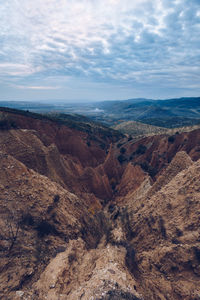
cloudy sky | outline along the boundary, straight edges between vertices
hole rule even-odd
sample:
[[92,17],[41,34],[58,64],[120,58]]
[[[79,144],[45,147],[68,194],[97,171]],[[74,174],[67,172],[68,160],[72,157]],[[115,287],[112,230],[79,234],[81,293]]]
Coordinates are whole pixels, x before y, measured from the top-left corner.
[[61,99],[69,101],[117,99],[124,99],[137,97],[160,98],[165,98],[185,96],[200,96],[200,0],[74,0],[0,0],[0,100],[20,100]]

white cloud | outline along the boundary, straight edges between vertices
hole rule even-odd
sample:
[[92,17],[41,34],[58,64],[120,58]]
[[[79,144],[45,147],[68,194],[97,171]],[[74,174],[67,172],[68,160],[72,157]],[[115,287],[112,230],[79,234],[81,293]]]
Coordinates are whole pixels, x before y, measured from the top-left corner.
[[61,88],[58,86],[31,86],[15,85],[11,85],[14,87],[18,89],[24,89],[39,90],[55,90]]
[[40,67],[34,67],[30,65],[21,64],[15,63],[0,63],[0,75],[9,76],[27,76],[37,72],[41,71],[42,68]]
[[[199,71],[199,8],[195,1],[178,0],[174,1],[166,0],[63,0],[0,0],[0,79],[12,82],[19,79],[18,89],[42,89],[47,87],[53,87],[52,82],[48,82],[49,78],[55,76],[57,80],[56,87],[60,86],[58,77],[63,87],[65,83],[61,79],[66,77],[77,78],[85,77],[97,81],[141,82],[143,81],[151,83],[156,80],[160,81],[160,76],[155,72],[165,70],[165,79],[181,78],[181,70],[178,65],[187,66],[186,73],[194,72],[193,65],[195,64]],[[155,71],[152,75],[151,70]]]
[[[126,0],[122,1],[106,0],[101,0],[91,1],[87,0],[83,1],[79,0],[75,1],[59,0],[37,0],[33,1],[21,0],[7,0],[7,15],[3,13],[0,23],[1,33],[6,23],[7,28],[5,33],[8,37],[6,43],[13,41],[13,39],[20,39],[20,43],[14,45],[19,55],[19,46],[24,44],[24,50],[27,60],[32,61],[35,57],[37,51],[42,55],[42,51],[49,50],[64,53],[69,51],[72,47],[80,49],[92,48],[95,43],[100,46],[104,54],[110,54],[110,38],[120,30],[127,35],[138,35],[137,31],[132,26],[132,22],[136,20],[142,24],[151,31],[159,33],[159,29],[164,25],[162,20],[163,10],[162,6],[156,5],[162,2],[158,0],[144,1],[146,0],[130,1]],[[160,20],[158,25],[152,25],[148,24],[148,14],[144,15],[137,13],[145,9],[145,4],[150,3],[156,3],[155,17]]]

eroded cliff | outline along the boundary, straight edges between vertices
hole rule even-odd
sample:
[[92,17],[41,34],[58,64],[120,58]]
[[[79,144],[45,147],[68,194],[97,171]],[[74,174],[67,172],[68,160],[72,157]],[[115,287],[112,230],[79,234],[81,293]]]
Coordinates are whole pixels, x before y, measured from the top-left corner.
[[2,229],[0,235],[0,294],[2,299],[67,299],[71,300],[118,299],[149,300],[170,299],[198,299],[200,295],[199,285],[200,241],[200,134],[200,130],[168,136],[164,135],[147,137],[135,142],[129,138],[117,136],[112,137],[112,133],[107,132],[105,137],[95,129],[95,136],[91,132],[81,131],[50,120],[6,112],[6,118],[16,125],[0,128],[0,221]]

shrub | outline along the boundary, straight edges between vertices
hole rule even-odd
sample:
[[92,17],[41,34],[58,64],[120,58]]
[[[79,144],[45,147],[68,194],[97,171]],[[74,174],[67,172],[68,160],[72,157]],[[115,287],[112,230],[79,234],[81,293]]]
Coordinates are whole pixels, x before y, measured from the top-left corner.
[[170,143],[174,143],[175,139],[175,137],[173,136],[169,136],[168,139],[169,144]]
[[125,262],[127,267],[132,274],[134,274],[138,269],[137,264],[135,258],[135,254],[136,254],[134,249],[133,246],[134,245],[128,244],[130,245],[126,245],[126,248],[125,246],[127,252],[126,253]]
[[76,261],[76,254],[74,253],[70,253],[68,257],[68,261],[70,265],[75,261]]
[[133,137],[131,136],[129,136],[128,141],[134,140],[133,139]]
[[177,237],[179,237],[183,235],[183,232],[178,228],[176,228],[176,233]]
[[123,300],[140,300],[141,298],[140,299],[133,294],[132,293],[123,291],[123,290],[116,289],[114,290],[110,290],[105,294],[107,295],[105,295],[100,298],[94,298],[97,300],[120,300],[118,299]]
[[126,261],[130,263],[133,263],[135,259],[135,251],[132,245],[128,245],[126,248],[127,252],[126,257]]
[[126,152],[126,148],[122,147],[121,149],[120,147],[120,153],[123,154]]
[[171,210],[172,208],[172,204],[171,203],[167,203],[166,208],[167,206],[167,209]]
[[1,228],[1,239],[3,236],[3,239],[8,241],[8,247],[6,247],[7,251],[8,251],[7,255],[9,256],[12,250],[18,239],[20,232],[20,225],[21,217],[14,211],[10,211],[12,212],[8,215],[7,215],[5,219],[3,218],[2,220],[4,224],[3,225]]
[[61,253],[66,251],[66,247],[62,246],[58,246],[53,253],[53,257],[56,257],[57,254]]
[[110,204],[108,208],[109,213],[113,213],[115,209],[115,205],[114,204]]
[[137,149],[136,152],[137,155],[141,155],[145,153],[147,149],[145,145],[140,144]]
[[60,199],[60,197],[57,193],[54,197],[53,201],[55,202],[53,203],[58,203]]
[[118,159],[118,160],[120,163],[121,165],[125,160],[126,162],[126,158],[121,154],[120,154],[117,159]]
[[123,144],[122,143],[118,143],[117,146],[117,148],[120,148]]
[[134,233],[131,227],[131,223],[130,214],[128,212],[127,208],[124,208],[122,211],[120,217],[121,215],[121,221],[124,231],[126,234],[126,238],[128,241],[135,237],[135,231]]
[[200,263],[200,249],[196,247],[194,247],[194,253],[196,258],[199,263]]
[[39,222],[36,228],[37,232],[39,237],[43,237],[50,234],[56,234],[58,233],[54,225],[52,225],[48,222],[45,220],[43,220]]
[[154,177],[157,173],[157,169],[153,167],[146,162],[141,162],[143,163],[139,163],[140,167],[146,172],[148,172],[151,177]]
[[16,123],[14,121],[5,119],[4,120],[0,120],[0,129],[3,130],[8,130],[12,128],[17,128]]
[[104,143],[102,143],[99,145],[103,151],[104,150],[106,149],[106,144]]
[[1,120],[0,123],[0,129],[4,130],[9,128],[9,126],[7,125],[9,125],[7,120]]
[[180,244],[180,241],[176,238],[172,238],[172,243],[175,244]]
[[161,233],[164,239],[165,238],[166,239],[167,238],[166,229],[164,223],[164,221],[160,215],[159,221],[159,225]]
[[115,177],[114,179],[113,177],[110,181],[110,183],[112,190],[115,190],[115,188],[117,184]]
[[54,206],[53,205],[49,205],[47,211],[48,214],[51,213],[54,208]]
[[121,214],[119,210],[114,214],[113,219],[114,220],[116,220],[120,215]]
[[151,177],[154,177],[157,173],[157,169],[151,166],[149,166],[148,172]]
[[30,213],[28,213],[24,215],[21,217],[21,220],[20,225],[31,226],[35,225],[34,224],[34,219]]
[[89,217],[83,216],[81,219],[82,226],[80,231],[82,239],[84,240],[88,249],[95,248],[97,247],[100,241],[104,234],[106,237],[106,241],[108,241],[110,236],[111,229],[111,225],[108,218],[107,218],[103,212],[99,212],[94,215],[95,216],[90,215]]

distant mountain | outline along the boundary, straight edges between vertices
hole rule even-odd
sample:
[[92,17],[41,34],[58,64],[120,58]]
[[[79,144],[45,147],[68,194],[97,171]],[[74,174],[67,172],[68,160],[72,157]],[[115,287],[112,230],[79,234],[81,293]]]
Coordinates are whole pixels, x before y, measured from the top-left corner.
[[[108,124],[114,123],[120,120],[127,121],[138,121],[156,126],[171,128],[200,124],[200,96],[195,98],[187,98],[171,99],[163,100],[141,99],[132,99],[121,101],[109,101],[101,102],[97,104],[97,108],[104,110],[104,115],[99,116],[99,120],[104,121]],[[97,119],[96,115],[94,118]]]
[[173,128],[200,124],[200,97],[189,97],[187,98],[183,98],[159,100],[140,98],[116,101],[105,101],[85,103],[66,103],[58,101],[52,102],[51,103],[43,102],[9,101],[0,101],[0,106],[4,106],[26,110],[33,112],[46,113],[60,113],[58,114],[66,113],[83,115],[91,118],[92,120],[101,122],[108,126],[115,126],[122,122],[132,121],[136,121],[160,127]]

